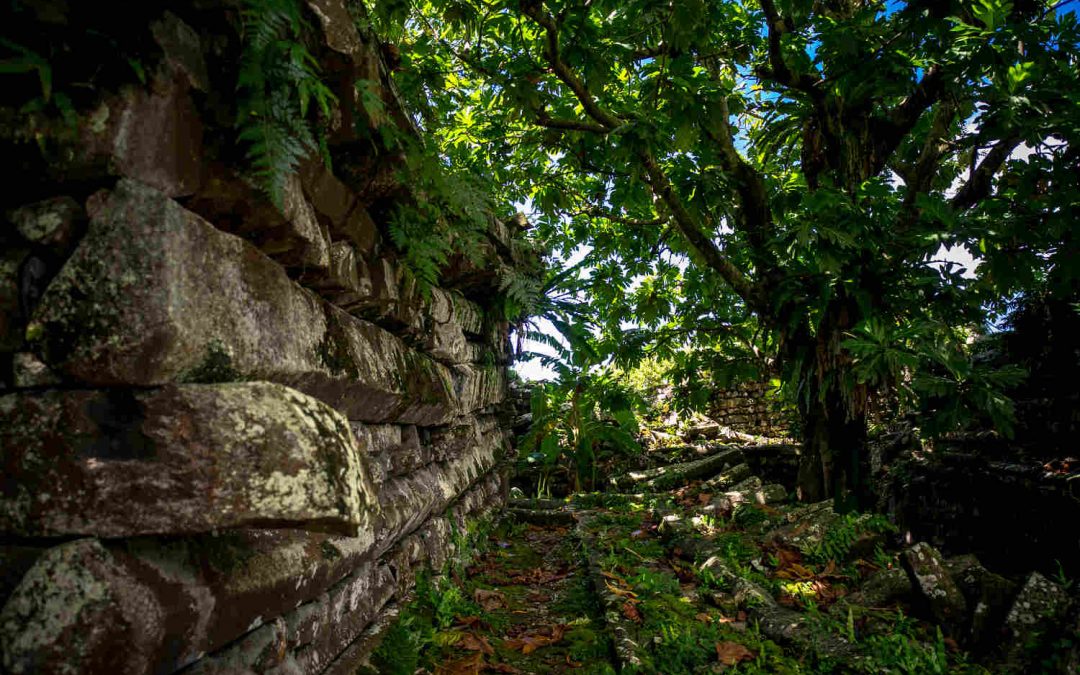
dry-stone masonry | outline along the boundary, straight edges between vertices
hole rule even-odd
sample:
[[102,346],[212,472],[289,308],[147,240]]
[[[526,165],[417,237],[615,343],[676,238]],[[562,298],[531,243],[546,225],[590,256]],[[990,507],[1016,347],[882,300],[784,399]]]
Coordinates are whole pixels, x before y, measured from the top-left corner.
[[[483,249],[448,261],[440,287],[425,289],[411,276],[387,232],[389,214],[419,197],[398,170],[404,161],[372,140],[387,132],[419,133],[396,97],[382,47],[368,32],[364,7],[349,0],[295,0],[306,24],[303,39],[336,96],[325,141],[330,164],[314,153],[288,179],[278,205],[256,188],[245,149],[235,136],[237,73],[242,53],[241,12],[271,3],[229,1],[72,3],[42,0],[10,4],[2,36],[47,59],[53,90],[41,92],[43,76],[9,77],[0,100],[0,142],[8,183],[0,204],[5,221],[0,232],[0,671],[8,673],[351,673],[372,648],[371,632],[409,591],[418,572],[444,566],[464,531],[504,505],[509,438],[500,408],[507,387],[508,323],[500,316],[500,274],[534,264],[515,238],[521,223],[492,221]],[[361,98],[374,92],[383,99],[378,116]]]
[[772,438],[786,438],[792,435],[791,421],[792,411],[782,409],[774,398],[769,396],[770,384],[766,381],[740,381],[727,388],[717,391],[710,402],[708,414],[710,418],[721,425],[740,432]]

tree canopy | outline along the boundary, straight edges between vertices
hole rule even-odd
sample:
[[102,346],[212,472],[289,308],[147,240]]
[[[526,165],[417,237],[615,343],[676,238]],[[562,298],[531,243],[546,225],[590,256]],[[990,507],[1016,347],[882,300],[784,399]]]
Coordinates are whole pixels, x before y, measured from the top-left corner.
[[[670,359],[681,382],[692,386],[705,372],[717,379],[776,371],[799,408],[806,447],[799,476],[803,498],[859,496],[858,462],[869,409],[887,396],[934,413],[927,423],[947,428],[982,410],[1008,432],[1011,408],[1001,389],[1019,374],[981,366],[970,358],[969,339],[1002,314],[1018,293],[1035,290],[1069,298],[1077,296],[1080,99],[1079,31],[1074,13],[1046,0],[965,0],[905,2],[864,0],[405,0],[375,4],[378,32],[399,44],[402,60],[396,79],[448,164],[486,181],[499,201],[532,205],[536,237],[562,259],[585,249],[584,275],[563,275],[561,280],[583,294],[578,320],[590,326],[615,359],[631,362],[647,353]],[[975,270],[937,259],[942,248],[964,247],[980,259]]]

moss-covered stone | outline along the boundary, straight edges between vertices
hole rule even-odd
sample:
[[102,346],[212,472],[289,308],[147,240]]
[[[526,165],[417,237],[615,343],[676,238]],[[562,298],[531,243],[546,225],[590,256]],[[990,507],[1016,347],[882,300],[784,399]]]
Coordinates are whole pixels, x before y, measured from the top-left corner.
[[17,393],[0,398],[0,451],[9,479],[0,486],[0,530],[27,536],[92,535],[112,537],[159,533],[190,533],[237,526],[274,525],[353,532],[372,526],[377,504],[375,490],[347,422],[327,406],[299,392],[271,383],[184,385],[144,391],[57,391]]

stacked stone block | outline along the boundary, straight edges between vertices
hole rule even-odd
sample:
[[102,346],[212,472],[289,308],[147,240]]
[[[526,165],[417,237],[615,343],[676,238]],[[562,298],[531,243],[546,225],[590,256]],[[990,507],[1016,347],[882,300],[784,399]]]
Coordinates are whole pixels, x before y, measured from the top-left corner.
[[786,438],[791,436],[791,411],[781,409],[776,402],[768,394],[770,387],[769,382],[758,382],[749,381],[737,383],[714,394],[708,416],[721,425],[740,432],[772,438]]
[[[454,552],[454,536],[505,503],[508,434],[499,422],[508,360],[507,324],[497,316],[498,269],[526,264],[508,226],[493,219],[481,264],[453,260],[440,287],[425,291],[413,280],[384,232],[387,213],[414,196],[393,170],[401,160],[377,153],[361,133],[386,123],[416,133],[395,95],[377,42],[363,31],[363,8],[344,0],[310,0],[304,5],[315,53],[339,98],[328,140],[334,168],[313,157],[291,179],[278,207],[252,185],[233,139],[228,103],[235,84],[238,5],[229,2],[149,3],[130,9],[124,36],[148,47],[139,57],[147,78],[104,88],[78,106],[75,133],[44,131],[47,143],[35,148],[14,124],[0,130],[6,160],[23,187],[4,196],[0,296],[0,670],[14,674],[56,672],[147,673],[350,673],[365,656],[365,632],[424,569],[438,570]],[[84,17],[48,14],[45,1],[34,10],[59,42],[86,29]],[[388,112],[379,120],[364,119],[356,90],[359,78],[377,83]],[[19,119],[14,101],[4,101],[6,119]],[[44,163],[35,153],[61,149]],[[97,7],[99,25],[113,10]]]

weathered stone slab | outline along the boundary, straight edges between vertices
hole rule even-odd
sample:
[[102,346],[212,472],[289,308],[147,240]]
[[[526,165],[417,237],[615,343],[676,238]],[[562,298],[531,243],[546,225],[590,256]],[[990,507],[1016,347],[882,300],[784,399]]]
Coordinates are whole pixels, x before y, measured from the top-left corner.
[[923,541],[903,551],[900,558],[901,563],[908,574],[913,587],[925,603],[933,619],[949,628],[956,629],[963,620],[966,610],[965,598],[949,574],[938,551]]
[[[374,542],[369,532],[354,538],[290,530],[248,530],[175,539],[137,538],[108,542],[85,538],[47,550],[23,578],[0,613],[0,650],[5,668],[11,673],[42,672],[64,665],[74,672],[140,673],[173,671],[326,591],[371,556]],[[123,644],[127,653],[118,653],[117,644]]]
[[293,176],[286,181],[280,209],[262,196],[256,186],[238,175],[218,165],[212,165],[201,189],[185,203],[186,207],[221,230],[241,236],[280,264],[309,272],[326,270],[329,264],[329,243],[327,234],[319,223],[313,209],[304,197],[299,177]]
[[[393,479],[384,484],[380,492],[380,513],[376,529],[376,536],[379,541],[392,543],[404,534],[414,530],[431,515],[440,512],[470,485],[490,470],[496,462],[496,454],[501,448],[501,437],[492,435],[459,458],[426,466],[405,477]],[[381,549],[390,545],[380,544]]]
[[664,466],[638,472],[634,472],[611,479],[615,487],[624,488],[634,486],[644,489],[663,490],[699,478],[710,476],[742,462],[742,453],[737,449],[729,449],[698,460]]
[[69,252],[79,234],[86,217],[83,207],[70,196],[60,196],[29,204],[14,210],[8,217],[25,241],[45,247],[59,255],[64,255]]
[[[324,564],[351,571],[338,577],[335,584],[310,585],[308,575],[300,575],[309,599],[301,604],[286,605],[294,608],[272,621],[265,614],[256,622],[248,615],[249,628],[242,637],[193,665],[184,675],[217,673],[258,672],[289,673],[314,672],[329,659],[336,659],[345,654],[391,593],[401,598],[402,587],[421,567],[440,571],[451,549],[451,519],[458,516],[436,516],[375,561],[353,549],[338,549],[337,545],[354,541],[342,538],[310,539],[321,535],[310,535],[306,545],[309,550],[323,549]],[[452,511],[472,518],[481,517],[492,508],[498,493],[498,477],[488,475],[455,501]],[[242,582],[244,577],[266,566],[265,561],[246,563],[232,575],[234,584]],[[328,631],[328,627],[344,617],[346,630]],[[283,563],[298,559],[281,555],[277,558]],[[231,624],[238,627],[242,623],[235,619]],[[288,598],[296,597],[296,593],[286,592]],[[242,602],[244,606],[254,607],[254,603]],[[280,565],[282,573],[288,565]],[[275,602],[273,607],[286,606]]]
[[6,479],[0,487],[0,531],[26,536],[88,535],[114,537],[164,533],[181,534],[236,527],[284,526],[354,533],[370,526],[377,503],[372,484],[346,420],[324,404],[301,393],[269,382],[235,384],[170,386],[155,390],[55,391],[11,394],[0,398],[0,457]]
[[352,419],[374,422],[393,420],[423,425],[444,424],[456,415],[493,404],[502,397],[506,378],[500,369],[461,366],[452,370],[408,348],[399,338],[327,304],[289,279],[283,270],[243,240],[219,231],[151,188],[124,179],[92,221],[88,233],[48,289],[32,321],[36,348],[45,363],[80,381],[100,385],[155,385],[177,380],[264,379],[283,383],[323,400]]
[[1071,603],[1069,595],[1058,585],[1037,572],[1032,572],[1016,597],[1005,619],[1005,624],[1012,636],[1014,645],[1020,648],[1033,633],[1058,621],[1069,607]]

